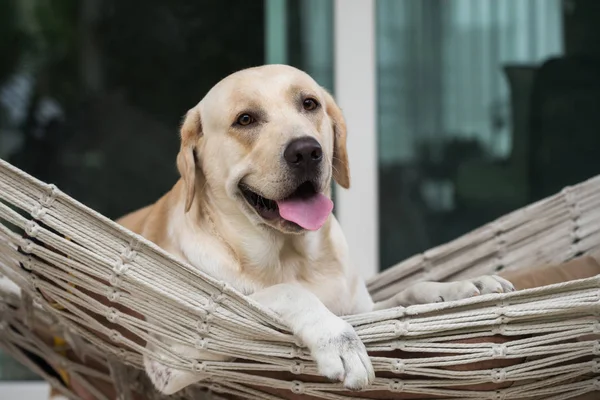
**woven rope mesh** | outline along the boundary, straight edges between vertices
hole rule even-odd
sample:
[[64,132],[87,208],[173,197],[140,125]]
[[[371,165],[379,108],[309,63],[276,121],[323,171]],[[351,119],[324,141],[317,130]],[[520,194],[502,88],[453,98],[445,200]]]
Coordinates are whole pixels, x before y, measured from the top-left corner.
[[[369,349],[377,376],[373,385],[359,393],[346,392],[339,383],[326,382],[318,376],[314,361],[275,315],[229,287],[174,259],[156,246],[80,204],[51,185],[44,184],[0,160],[0,346],[70,397],[77,398],[54,371],[66,371],[69,377],[79,379],[99,400],[108,398],[90,383],[95,380],[113,382],[123,400],[138,392],[144,398],[163,398],[151,388],[142,369],[142,354],[149,354],[145,342],[165,347],[155,336],[165,336],[186,345],[237,357],[233,363],[187,359],[166,349],[165,364],[206,374],[207,379],[178,393],[174,398],[212,398],[222,396],[257,399],[291,398],[292,393],[326,399],[359,398],[411,398],[462,399],[566,399],[600,389],[600,281],[598,277],[506,294],[480,296],[462,301],[399,308],[346,317]],[[500,219],[454,241],[407,260],[372,279],[368,285],[375,300],[385,299],[408,285],[421,280],[452,280],[545,263],[557,263],[598,250],[600,243],[600,178],[595,178]],[[66,344],[48,343],[47,336],[65,338]],[[151,316],[151,324],[140,315]]]

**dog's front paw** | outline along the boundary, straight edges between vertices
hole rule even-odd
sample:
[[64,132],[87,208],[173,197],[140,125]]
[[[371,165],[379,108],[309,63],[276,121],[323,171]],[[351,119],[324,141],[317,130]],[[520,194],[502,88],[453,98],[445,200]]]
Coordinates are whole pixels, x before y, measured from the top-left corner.
[[331,379],[343,382],[345,388],[352,390],[360,390],[371,384],[375,377],[373,368],[365,347],[351,325],[340,319],[336,321],[329,327],[322,326],[308,334],[314,339],[309,341],[308,345],[312,355],[318,365],[319,373]]
[[495,275],[485,275],[480,277],[471,279],[469,281],[474,284],[481,294],[500,293],[507,293],[512,292],[516,290],[513,284],[509,281],[499,276]]
[[511,282],[496,275],[487,275],[467,280],[453,282],[443,283],[437,287],[437,292],[432,293],[437,302],[444,301],[453,301],[468,298],[482,294],[501,293],[506,293],[514,291],[515,289]]

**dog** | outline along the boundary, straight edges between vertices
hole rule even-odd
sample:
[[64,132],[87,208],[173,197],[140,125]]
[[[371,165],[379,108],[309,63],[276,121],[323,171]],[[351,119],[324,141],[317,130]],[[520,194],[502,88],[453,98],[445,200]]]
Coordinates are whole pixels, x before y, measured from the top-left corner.
[[[197,105],[188,111],[181,126],[181,143],[176,162],[181,178],[170,191],[155,203],[123,217],[117,222],[143,236],[185,262],[219,280],[224,281],[278,314],[296,336],[308,348],[322,375],[332,380],[341,381],[346,389],[361,390],[373,381],[375,374],[365,347],[350,324],[338,317],[393,307],[462,299],[481,294],[514,291],[511,283],[497,276],[484,276],[476,279],[447,283],[426,282],[418,283],[383,302],[374,303],[358,273],[352,268],[344,235],[332,212],[333,204],[330,198],[331,180],[346,190],[350,185],[349,161],[346,147],[347,129],[342,112],[331,95],[304,72],[286,65],[268,65],[237,71],[216,84]],[[172,368],[151,357],[144,356],[145,371],[161,393],[172,394],[202,379],[202,375]],[[225,360],[223,357],[173,343],[168,343],[175,352],[202,360]]]

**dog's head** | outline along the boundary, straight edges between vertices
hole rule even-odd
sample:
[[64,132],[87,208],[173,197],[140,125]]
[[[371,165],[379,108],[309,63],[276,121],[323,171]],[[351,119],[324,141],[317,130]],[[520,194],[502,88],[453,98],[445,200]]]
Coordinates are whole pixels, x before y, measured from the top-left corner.
[[191,207],[196,191],[200,189],[197,184],[197,174],[202,174],[214,200],[228,212],[239,211],[257,225],[265,225],[285,233],[296,233],[320,228],[331,213],[333,205],[329,197],[329,189],[332,176],[341,187],[348,188],[350,183],[349,170],[346,148],[346,127],[341,111],[330,94],[305,73],[290,66],[269,65],[240,71],[229,76],[213,87],[198,105],[188,112],[181,129],[181,148],[178,158],[178,167],[185,184],[186,198],[186,212]]

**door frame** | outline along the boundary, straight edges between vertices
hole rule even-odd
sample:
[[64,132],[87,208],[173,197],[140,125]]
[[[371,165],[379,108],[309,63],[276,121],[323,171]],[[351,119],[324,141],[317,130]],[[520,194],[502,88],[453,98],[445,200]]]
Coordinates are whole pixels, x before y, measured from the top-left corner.
[[379,203],[377,141],[377,96],[376,31],[375,0],[334,0],[334,83],[336,100],[344,112],[348,129],[348,152],[351,175],[351,190],[336,188],[336,203],[337,215],[348,242],[351,262],[366,280],[379,272]]

